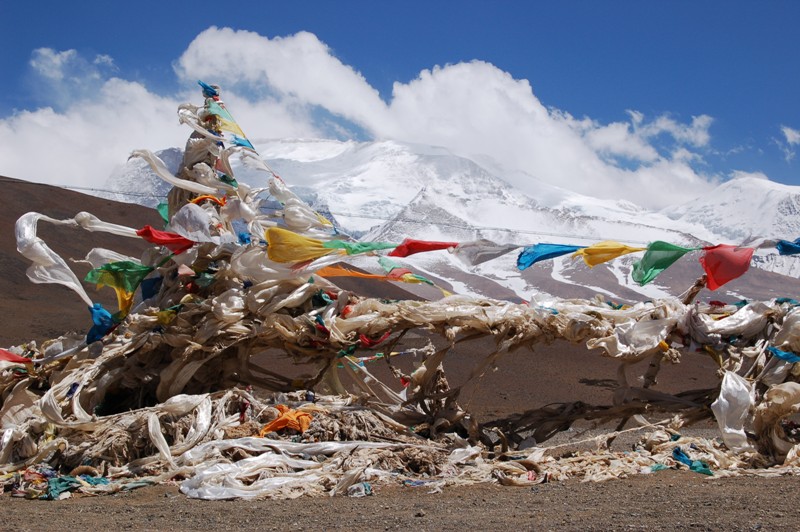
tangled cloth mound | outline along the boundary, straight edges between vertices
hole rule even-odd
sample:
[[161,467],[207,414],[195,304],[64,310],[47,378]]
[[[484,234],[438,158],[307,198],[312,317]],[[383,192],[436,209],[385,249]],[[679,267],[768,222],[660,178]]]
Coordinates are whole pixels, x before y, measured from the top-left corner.
[[[571,478],[602,480],[677,466],[716,476],[791,474],[798,465],[797,429],[793,417],[800,407],[798,302],[784,299],[722,306],[667,299],[619,307],[597,300],[552,300],[542,307],[448,294],[436,301],[392,301],[361,297],[336,285],[337,278],[434,284],[425,278],[384,259],[386,275],[363,273],[341,262],[350,255],[402,248],[405,253],[453,247],[450,242],[355,242],[335,230],[332,223],[297,197],[259,158],[210,86],[204,86],[205,105],[180,107],[180,119],[194,128],[179,175],[171,175],[162,161],[147,151],[134,152],[175,187],[170,195],[166,230],[109,224],[86,212],[62,221],[34,212],[21,216],[16,225],[18,251],[32,263],[27,274],[33,282],[67,285],[89,308],[93,324],[86,337],[71,335],[1,350],[0,464],[6,488],[26,497],[59,498],[75,490],[105,493],[176,479],[187,496],[210,499],[296,496],[304,494],[368,495],[375,483],[396,482],[438,489],[447,484],[494,481],[511,486]],[[444,360],[458,355],[458,346],[489,337],[493,346],[470,370],[466,383],[499,363],[509,351],[532,347],[558,339],[588,347],[619,363],[617,387],[610,405],[558,404],[482,425],[457,403],[462,386],[448,383]],[[65,260],[36,235],[40,221],[145,240],[154,245],[140,260],[96,247],[84,258],[94,267],[84,281],[115,289],[119,309],[112,313],[93,301]],[[699,349],[717,361],[719,387],[671,394],[654,389],[659,368]],[[618,423],[617,430],[589,440],[597,449],[559,455],[560,446],[545,447],[542,443],[579,420]],[[246,163],[273,175],[264,191],[235,181],[231,158],[238,153]],[[633,452],[614,452],[608,447],[630,419],[644,432]],[[679,433],[683,425],[714,417],[719,424],[721,439],[692,438]],[[417,356],[410,371],[391,361],[403,353]],[[387,364],[390,377],[380,378],[370,369],[372,360]],[[262,192],[278,201],[280,209],[262,209]],[[405,345],[410,337],[430,339],[423,345]]]

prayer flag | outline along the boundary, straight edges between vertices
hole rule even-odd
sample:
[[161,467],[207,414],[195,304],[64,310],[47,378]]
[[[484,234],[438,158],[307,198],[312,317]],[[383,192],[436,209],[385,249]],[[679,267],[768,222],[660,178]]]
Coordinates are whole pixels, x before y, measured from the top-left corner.
[[688,252],[698,248],[685,248],[662,241],[655,241],[648,246],[647,250],[642,259],[634,263],[631,276],[635,282],[642,286],[651,282],[657,276]]
[[586,264],[591,267],[604,263],[629,253],[645,250],[647,248],[636,247],[632,247],[613,241],[604,241],[576,251],[573,255],[575,257],[582,256]]
[[536,263],[541,261],[555,258],[569,253],[573,253],[583,248],[584,246],[565,245],[544,243],[539,243],[532,246],[525,247],[518,257],[517,262],[517,266],[519,270],[524,270]]
[[707,275],[707,281],[706,286],[711,290],[715,290],[728,282],[741,276],[748,270],[752,256],[755,248],[744,248],[731,245],[721,244],[704,248],[705,252],[699,260]]
[[165,246],[171,251],[176,254],[182,253],[192,247],[195,243],[182,236],[175,233],[157,230],[148,225],[136,231],[136,234],[145,240],[151,243]]
[[450,248],[454,248],[459,244],[456,242],[448,242],[426,241],[411,239],[407,238],[389,254],[389,256],[404,257],[418,253],[438,250],[442,250]]

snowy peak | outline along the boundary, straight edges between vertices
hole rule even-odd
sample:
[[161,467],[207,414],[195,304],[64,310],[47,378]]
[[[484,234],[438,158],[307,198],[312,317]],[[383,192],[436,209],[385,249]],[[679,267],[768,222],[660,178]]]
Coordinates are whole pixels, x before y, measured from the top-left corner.
[[800,187],[785,185],[758,178],[744,177],[723,183],[707,195],[684,205],[664,209],[660,212],[674,221],[704,227],[708,234],[707,240],[712,241],[717,240],[723,243],[738,244],[751,237],[778,238],[793,240],[800,235]]
[[[156,175],[145,160],[137,157],[128,160],[122,165],[116,168],[106,183],[106,187],[110,192],[100,194],[101,197],[125,203],[135,203],[150,207],[156,207],[167,195],[172,186]],[[183,159],[183,151],[178,148],[169,148],[155,153],[173,174],[177,174]]]
[[[341,232],[363,240],[398,242],[405,238],[462,242],[484,239],[520,247],[544,242],[585,246],[607,239],[642,247],[657,239],[695,249],[707,244],[739,243],[750,234],[794,239],[800,231],[800,189],[755,179],[738,179],[721,185],[712,195],[656,213],[626,201],[600,200],[536,182],[535,177],[505,170],[499,162],[458,156],[442,148],[389,141],[367,142],[295,139],[266,141],[256,145],[260,155],[313,208],[332,216]],[[634,254],[591,269],[578,260],[560,259],[541,263],[521,272],[516,268],[516,252],[477,266],[468,266],[444,250],[407,257],[402,262],[421,273],[449,284],[458,292],[496,297],[506,293],[525,300],[538,293],[558,297],[589,297],[599,293],[608,298],[629,301],[679,294],[703,273],[696,252],[669,269],[652,284],[641,288],[630,279],[631,266],[642,255]],[[774,272],[795,277],[800,273],[800,260],[780,256],[773,250],[763,249],[755,256],[751,273],[712,296],[776,297],[794,285],[800,293],[800,281],[766,272]],[[170,185],[159,181],[140,160],[131,160],[108,180],[120,200],[155,205],[158,200],[147,200],[144,195],[165,197]],[[237,178],[255,187],[265,186],[265,174],[248,175],[245,167],[233,167]],[[182,151],[173,149],[158,153],[172,171],[177,171]],[[531,197],[512,185],[523,179],[534,180],[536,193]]]

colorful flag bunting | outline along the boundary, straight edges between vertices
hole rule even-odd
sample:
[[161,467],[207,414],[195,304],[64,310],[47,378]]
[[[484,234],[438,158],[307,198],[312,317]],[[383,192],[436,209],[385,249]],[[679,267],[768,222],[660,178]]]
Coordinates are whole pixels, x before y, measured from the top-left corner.
[[541,261],[555,258],[566,254],[573,253],[585,247],[585,246],[564,245],[544,243],[540,243],[532,246],[525,247],[518,257],[517,262],[517,266],[519,270],[524,270],[536,263]]
[[647,250],[642,259],[634,263],[631,276],[635,282],[642,286],[651,282],[657,276],[684,255],[689,252],[700,248],[685,248],[662,241],[655,241],[648,246]]
[[715,290],[728,282],[741,276],[748,270],[752,256],[755,248],[744,248],[731,245],[720,244],[715,246],[704,247],[705,253],[699,260],[705,271],[707,276],[706,286],[711,290]]

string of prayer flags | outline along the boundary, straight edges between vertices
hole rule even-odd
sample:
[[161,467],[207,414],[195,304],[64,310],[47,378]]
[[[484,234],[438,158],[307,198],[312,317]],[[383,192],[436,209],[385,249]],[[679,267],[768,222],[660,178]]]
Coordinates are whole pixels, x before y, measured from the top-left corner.
[[706,251],[699,260],[705,271],[707,276],[706,286],[711,290],[715,290],[728,282],[741,276],[749,269],[751,259],[755,250],[751,248],[738,247],[733,245],[721,244],[702,248]]

